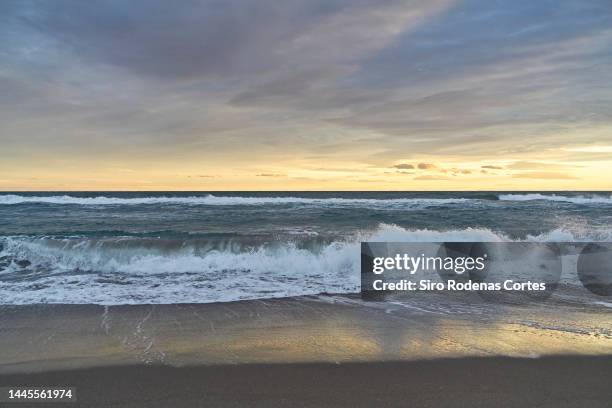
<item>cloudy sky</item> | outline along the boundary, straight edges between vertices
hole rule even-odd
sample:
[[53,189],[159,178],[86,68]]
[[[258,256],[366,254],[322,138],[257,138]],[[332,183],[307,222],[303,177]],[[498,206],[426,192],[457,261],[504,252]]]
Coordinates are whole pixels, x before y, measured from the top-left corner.
[[608,0],[433,0],[423,1],[337,0],[162,0],[54,1],[4,0],[0,2],[0,190],[299,190],[612,189],[612,2]]

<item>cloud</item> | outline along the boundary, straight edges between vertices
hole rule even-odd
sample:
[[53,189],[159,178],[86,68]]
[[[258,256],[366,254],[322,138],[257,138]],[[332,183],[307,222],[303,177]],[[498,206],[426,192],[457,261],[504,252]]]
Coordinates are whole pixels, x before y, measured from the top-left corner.
[[[162,0],[120,2],[104,0],[94,2],[29,0],[0,2],[0,128],[3,156],[0,171],[18,173],[24,168],[39,172],[84,161],[90,169],[103,169],[106,163],[128,163],[136,169],[134,177],[144,178],[150,162],[178,169],[188,161],[203,161],[221,175],[238,165],[261,170],[274,159],[280,172],[317,161],[341,168],[362,164],[403,170],[401,162],[429,156],[434,163],[517,160],[510,169],[564,173],[573,161],[610,161],[612,105],[612,33],[609,22],[612,16],[609,0],[546,2],[519,0],[509,2],[437,0],[422,2],[407,0],[289,0],[281,3],[270,0],[186,0],[174,5]],[[444,171],[430,163],[421,163],[420,170]],[[490,164],[480,169],[502,170]]]
[[406,164],[402,163],[403,164],[398,164],[391,167],[393,167],[397,169],[413,169],[415,168],[414,165],[410,164]]
[[[371,82],[378,81],[394,93],[394,99],[375,103],[349,117],[340,119],[345,123],[362,126],[388,134],[397,146],[414,152],[471,155],[497,154],[519,148],[539,151],[563,140],[571,141],[573,136],[564,129],[611,123],[612,114],[603,110],[597,99],[610,100],[611,86],[604,85],[604,89],[597,89],[596,83],[603,84],[612,80],[612,75],[591,64],[594,60],[602,67],[612,63],[612,56],[605,51],[612,45],[612,32],[602,22],[612,16],[612,10],[601,1],[580,2],[576,1],[563,2],[558,9],[550,4],[528,2],[496,3],[475,1],[466,3],[441,17],[435,26],[425,26],[405,36],[371,60],[362,73]],[[482,30],[487,31],[487,42],[479,41]],[[407,133],[419,136],[415,138],[406,137]]]
[[423,175],[415,177],[414,176],[414,180],[423,181],[424,181],[431,180],[429,181],[436,180],[448,180],[448,178],[442,176],[428,175]]
[[417,168],[421,170],[429,170],[436,169],[437,167],[437,166],[431,163],[418,163]]
[[262,173],[255,175],[258,177],[284,177],[288,176],[286,174],[274,173]]
[[576,179],[578,178],[570,174],[554,172],[545,172],[529,171],[527,172],[518,173],[511,176],[514,178],[519,178],[540,179]]
[[504,168],[500,166],[490,165],[484,165],[480,167],[483,169],[500,170]]
[[[45,152],[70,153],[91,152],[91,139],[99,141],[96,151],[98,155],[141,149],[144,141],[152,155],[160,154],[184,156],[183,152],[264,151],[270,144],[305,153],[322,149],[329,155],[355,142],[351,133],[337,141],[336,149],[330,149],[327,142],[301,136],[331,127],[324,116],[335,115],[334,110],[357,107],[382,93],[359,85],[343,86],[362,59],[392,43],[397,36],[427,22],[428,18],[444,11],[452,2],[448,0],[434,0],[425,4],[407,1],[291,0],[282,4],[269,0],[254,2],[243,0],[187,0],[176,6],[160,0],[130,2],[121,5],[111,0],[102,0],[91,7],[79,2],[59,0],[52,5],[45,1],[33,0],[28,2],[3,4],[0,16],[0,41],[5,44],[0,72],[0,82],[10,82],[9,92],[0,93],[0,104],[11,108],[0,114],[0,133],[16,136],[2,146],[7,151],[20,150],[26,133],[33,146],[47,145]],[[70,138],[75,134],[91,136]]]
[[586,146],[566,148],[562,149],[570,152],[591,153],[612,153],[612,145],[597,145],[595,146]]
[[327,10],[320,3],[296,2],[282,8],[272,1],[205,1],[187,0],[171,5],[161,0],[126,2],[120,5],[113,1],[99,1],[93,6],[71,1],[58,1],[52,6],[44,1],[33,1],[32,11],[24,10],[32,27],[91,62],[109,64],[127,69],[135,73],[164,79],[195,78],[208,75],[223,77],[265,70],[275,66],[279,62],[272,50],[293,38],[328,12],[340,12],[349,5],[340,1],[330,4]]
[[[285,71],[292,74],[279,78],[304,78],[306,83],[326,74],[319,71],[333,69],[336,64],[364,56],[387,45],[402,32],[423,23],[425,18],[445,9],[451,1],[433,0],[425,4],[404,1],[292,0],[280,4],[271,0],[250,1],[246,0],[185,0],[171,5],[162,0],[137,1],[121,4],[111,0],[99,1],[93,6],[73,1],[57,1],[52,5],[43,0],[34,0],[20,7],[9,7],[9,12],[27,22],[27,27],[92,63],[108,64],[128,70],[137,75],[144,75],[163,80],[214,78],[246,78],[258,76],[266,85],[261,88],[255,86],[251,92],[284,93],[299,90],[302,86],[285,80],[271,81]],[[293,63],[293,69],[287,71],[283,66]]]
[[506,166],[507,169],[514,170],[528,170],[549,169],[565,169],[566,166],[555,163],[551,163],[528,161],[517,161]]

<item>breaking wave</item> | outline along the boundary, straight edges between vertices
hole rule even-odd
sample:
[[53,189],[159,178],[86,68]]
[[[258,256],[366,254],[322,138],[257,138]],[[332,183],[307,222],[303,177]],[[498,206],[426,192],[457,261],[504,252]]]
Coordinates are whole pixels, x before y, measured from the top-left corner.
[[280,205],[296,204],[301,205],[380,207],[402,206],[407,207],[421,207],[462,203],[485,203],[491,201],[545,201],[562,202],[587,205],[592,204],[612,204],[612,195],[600,194],[568,195],[533,193],[519,194],[509,194],[483,195],[475,198],[457,197],[437,198],[433,197],[389,198],[314,197],[280,196],[223,196],[210,194],[189,196],[154,196],[132,197],[108,196],[85,197],[68,195],[43,196],[7,194],[0,195],[0,205],[39,204],[92,206],[145,205],[178,205],[231,206],[238,205],[247,206]]
[[528,201],[543,200],[559,202],[565,202],[577,204],[612,204],[612,195],[581,195],[569,196],[550,194],[531,193],[529,194],[499,194],[499,200],[508,201]]
[[353,198],[323,198],[289,197],[280,196],[276,197],[263,196],[259,197],[233,196],[216,196],[211,194],[199,196],[161,196],[139,197],[114,197],[110,196],[80,197],[67,195],[57,196],[28,196],[9,194],[0,196],[0,205],[9,205],[35,203],[62,205],[146,205],[155,204],[202,205],[217,206],[250,205],[317,204],[322,205],[373,206],[412,205],[439,205],[457,203],[463,203],[476,200],[465,198],[407,198],[385,199]]
[[[295,243],[244,248],[211,249],[187,240],[175,245],[132,237],[96,239],[87,238],[9,237],[0,238],[0,304],[54,303],[141,304],[162,303],[204,303],[330,293],[356,293],[360,287],[360,241],[405,242],[482,241],[489,242],[513,241],[507,235],[487,229],[469,229],[445,231],[423,230],[408,230],[395,225],[381,224],[376,230],[357,234],[341,241],[305,247]],[[559,229],[538,235],[524,237],[526,241],[574,241],[594,239]]]

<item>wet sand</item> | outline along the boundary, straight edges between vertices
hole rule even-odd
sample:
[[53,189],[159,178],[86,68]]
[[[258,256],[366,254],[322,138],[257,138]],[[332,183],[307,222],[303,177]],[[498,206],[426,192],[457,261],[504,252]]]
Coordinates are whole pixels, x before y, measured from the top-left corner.
[[486,314],[460,313],[436,313],[384,303],[370,302],[366,305],[356,298],[344,297],[311,298],[310,297],[211,304],[114,306],[108,307],[92,305],[50,305],[0,306],[0,373],[26,372],[132,364],[209,365],[252,363],[375,362],[457,357],[499,356],[530,357],[545,355],[577,355],[612,354],[612,315],[606,307],[595,310],[576,308],[513,306]]
[[176,368],[159,366],[137,366],[111,367],[0,376],[0,383],[4,385],[21,385],[25,384],[71,386],[77,388],[77,402],[62,406],[103,407],[383,407],[576,407],[609,407],[612,400],[612,361],[610,357],[583,357],[552,357],[536,359],[491,358],[472,358],[391,363],[299,364],[205,366]]
[[441,313],[378,302],[365,304],[355,297],[335,296],[318,298],[308,297],[213,304],[115,306],[71,305],[0,306],[0,385],[58,385],[78,387],[79,406],[95,407],[184,406],[470,406],[609,406],[612,399],[612,316],[606,308],[511,306],[480,315],[468,313]]

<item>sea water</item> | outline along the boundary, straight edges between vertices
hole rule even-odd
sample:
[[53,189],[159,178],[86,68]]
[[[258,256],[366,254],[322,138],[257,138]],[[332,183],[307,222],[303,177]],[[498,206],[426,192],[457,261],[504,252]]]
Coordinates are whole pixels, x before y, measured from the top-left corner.
[[[441,241],[612,241],[612,198],[610,193],[422,192],[200,192],[68,193],[0,193],[0,304],[65,303],[125,304],[202,303],[305,295],[357,293],[360,289],[360,241],[424,242]],[[559,291],[556,297],[570,296],[603,308],[612,303],[609,299],[597,297],[580,288],[570,261],[562,279],[568,291]]]

